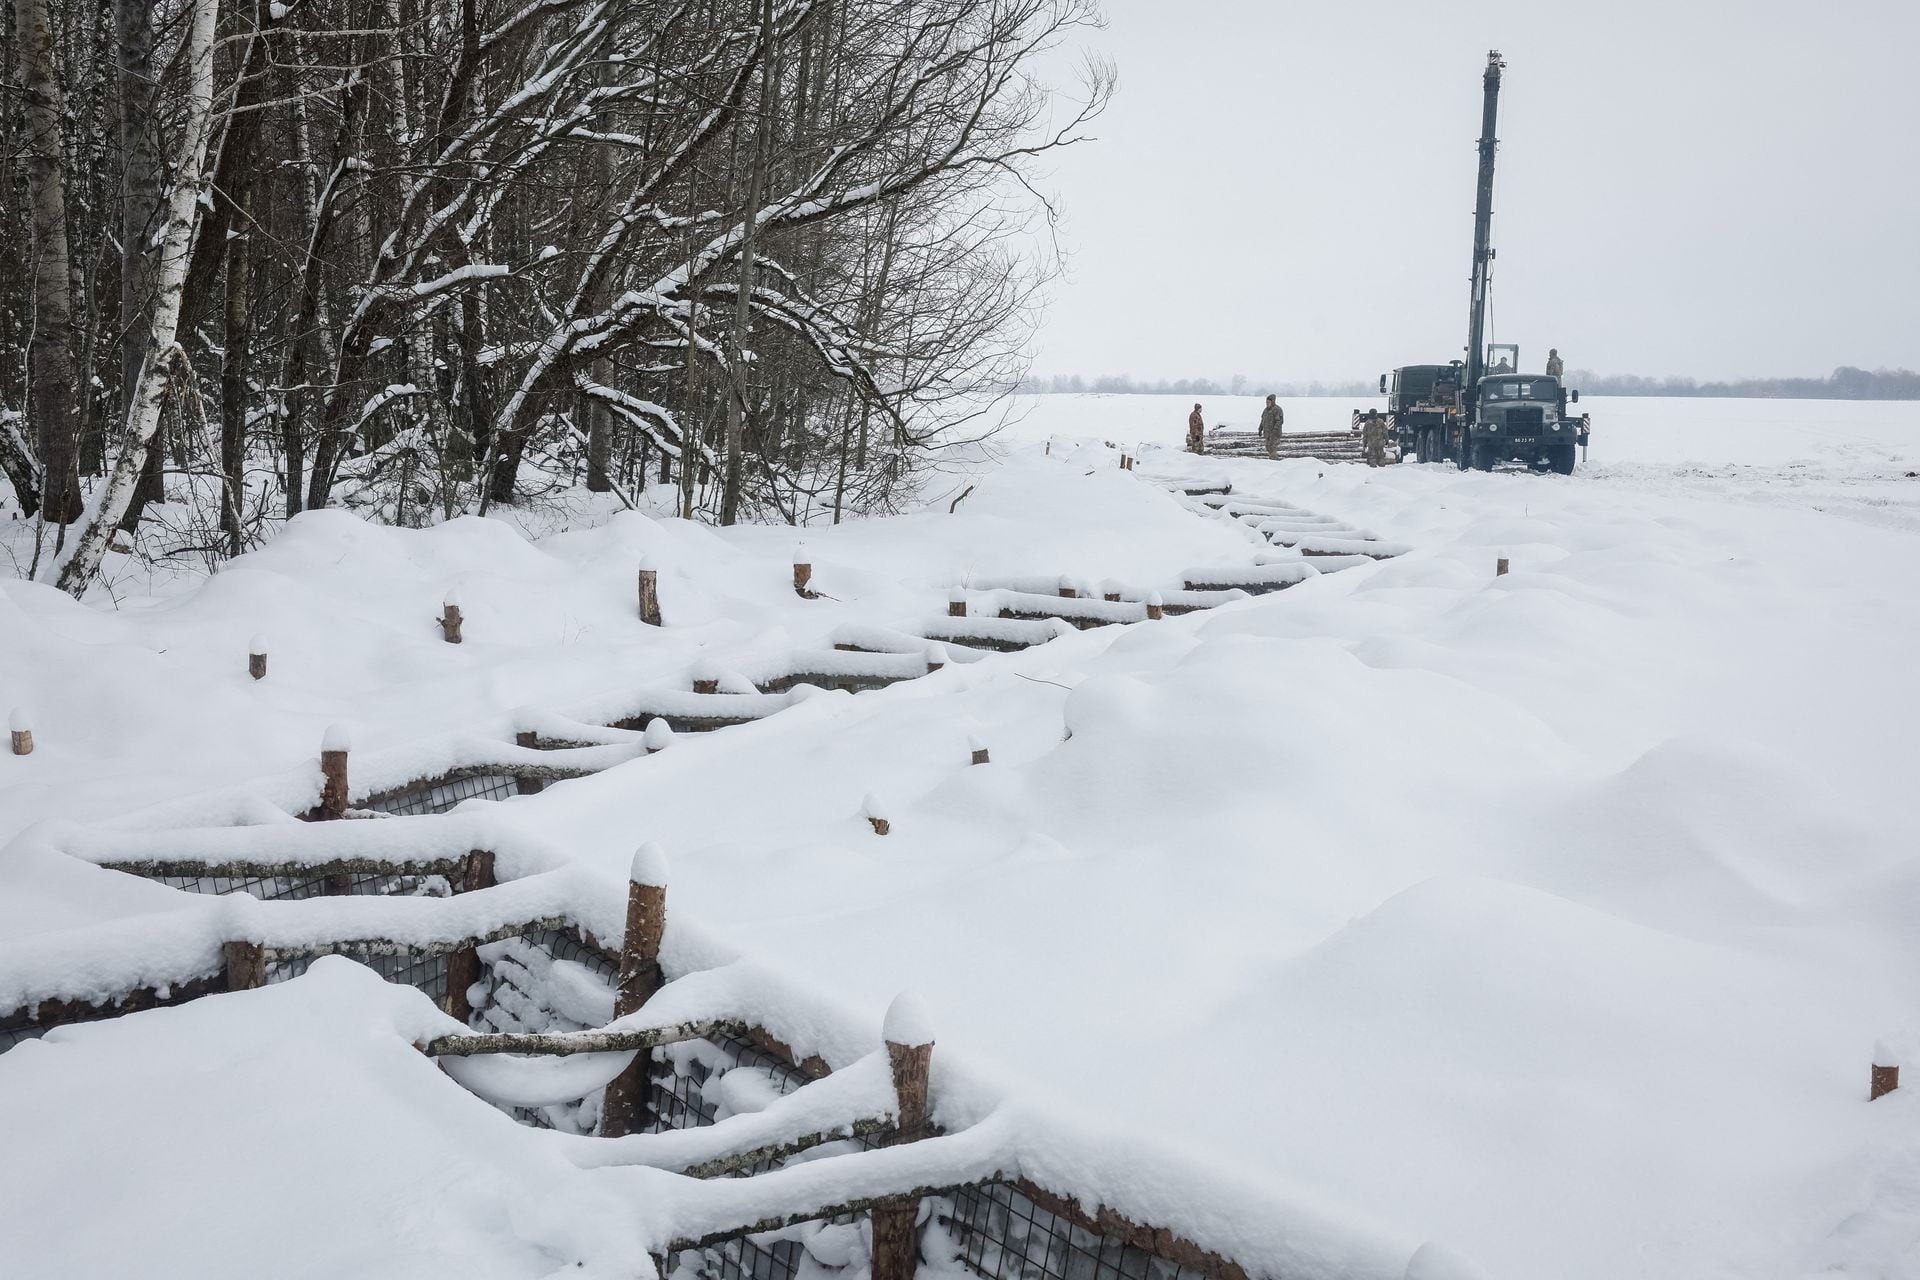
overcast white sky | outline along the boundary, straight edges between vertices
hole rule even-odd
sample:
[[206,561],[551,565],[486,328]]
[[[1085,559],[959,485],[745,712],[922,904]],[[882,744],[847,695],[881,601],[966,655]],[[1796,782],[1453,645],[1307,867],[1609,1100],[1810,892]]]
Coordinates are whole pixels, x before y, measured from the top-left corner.
[[1105,0],[1111,25],[1086,42],[1118,63],[1121,89],[1090,143],[1055,163],[1047,187],[1063,201],[1071,260],[1038,343],[1038,371],[1154,377],[1249,375],[1297,380],[1369,377],[1392,365],[1451,359],[1464,342],[1481,75],[1490,47],[1506,55],[1495,195],[1494,340],[1519,342],[1528,368],[1557,345],[1573,367],[1609,372],[1716,377],[1825,374],[1838,364],[1920,367],[1920,0],[1622,0],[1581,4],[1503,0]]

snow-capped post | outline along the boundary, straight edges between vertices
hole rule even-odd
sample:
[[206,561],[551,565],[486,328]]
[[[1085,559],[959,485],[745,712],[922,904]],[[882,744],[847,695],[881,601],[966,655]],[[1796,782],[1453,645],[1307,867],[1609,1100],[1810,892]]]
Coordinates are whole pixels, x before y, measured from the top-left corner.
[[1507,576],[1510,567],[1509,559],[1505,557],[1499,557],[1496,563],[1496,576]]
[[1151,620],[1161,620],[1164,615],[1164,604],[1161,596],[1157,591],[1149,594],[1146,603],[1146,619]]
[[1058,586],[1058,595],[1062,598],[1072,599],[1077,598],[1077,589],[1069,576],[1062,574]]
[[929,674],[937,672],[947,665],[948,655],[945,645],[935,642],[928,646],[926,657],[926,669]]
[[462,611],[457,591],[449,590],[443,599],[443,609],[439,624],[443,632],[443,637],[446,642],[452,644],[462,644]]
[[650,556],[643,555],[640,559],[638,570],[638,606],[640,619],[645,625],[662,626],[659,603],[657,581],[657,571],[654,567]]
[[[897,1123],[894,1131],[883,1140],[886,1146],[922,1140],[928,1133],[930,1060],[934,1045],[930,1016],[923,1001],[915,993],[903,992],[889,1005],[882,1028],[889,1058],[896,1097]],[[919,1253],[918,1231],[919,1201],[913,1197],[902,1197],[875,1207],[872,1212],[872,1280],[913,1280]]]
[[886,810],[877,796],[870,792],[863,800],[862,815],[871,826],[875,834],[882,836],[890,835],[891,823]]
[[[522,795],[537,794],[545,788],[545,780],[536,777],[520,776],[515,779],[516,793]],[[515,746],[527,749],[538,749],[539,737],[537,731],[529,730],[518,730],[515,735]]]
[[[662,986],[659,956],[665,928],[667,859],[658,843],[646,842],[637,849],[631,862],[626,922],[614,1008],[616,1020],[638,1011]],[[601,1129],[602,1136],[622,1136],[644,1129],[644,1116],[640,1114],[649,1086],[652,1057],[649,1051],[640,1051],[626,1069],[607,1086],[603,1098]]]
[[1900,1073],[1899,1057],[1885,1041],[1875,1044],[1871,1064],[1869,1101],[1875,1100],[1898,1089]]
[[956,587],[949,592],[948,617],[968,617],[968,601],[964,589]]
[[969,736],[970,765],[982,765],[990,762],[989,749],[983,740],[976,736]]
[[672,743],[674,734],[671,727],[665,719],[657,716],[647,722],[642,737],[643,749],[650,755],[667,749]]
[[801,544],[795,548],[792,565],[794,590],[802,599],[812,599],[817,597],[809,588],[812,571],[812,566],[810,554],[805,545]]
[[230,992],[257,988],[265,985],[265,953],[261,944],[247,941],[227,941],[222,946],[226,988]]
[[712,663],[702,662],[695,666],[692,675],[692,689],[695,694],[717,694],[719,690],[719,674],[717,669]]
[[1428,1242],[1419,1247],[1408,1261],[1403,1280],[1487,1280],[1486,1272],[1473,1262],[1457,1252],[1433,1242]]
[[[450,1017],[467,1024],[473,1012],[469,990],[481,980],[482,968],[477,948],[463,945],[448,954],[446,988],[442,1007]],[[494,853],[482,850],[471,850],[468,855],[465,868],[457,886],[456,892],[473,892],[494,887],[497,883]]]
[[249,647],[249,659],[248,668],[250,677],[256,681],[264,678],[267,673],[268,644],[265,636],[257,633],[252,637]]
[[29,715],[25,709],[16,707],[11,711],[9,721],[12,754],[19,756],[30,755],[34,748],[34,742]]
[[1120,602],[1122,594],[1118,584],[1110,580],[1101,583],[1101,591],[1102,599],[1107,602]]
[[322,776],[322,787],[318,815],[322,819],[338,819],[344,817],[349,799],[348,776],[348,755],[350,748],[350,736],[344,724],[329,725],[323,736],[320,760]]

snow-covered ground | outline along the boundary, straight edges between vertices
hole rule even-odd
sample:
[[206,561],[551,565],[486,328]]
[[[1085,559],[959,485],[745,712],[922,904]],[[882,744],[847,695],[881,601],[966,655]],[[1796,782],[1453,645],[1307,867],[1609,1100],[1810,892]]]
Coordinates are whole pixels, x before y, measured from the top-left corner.
[[[955,581],[1046,573],[1162,586],[1190,564],[1243,563],[1263,547],[1246,527],[1195,511],[1151,482],[1200,475],[1364,526],[1414,552],[1197,616],[1098,630],[860,697],[832,696],[490,809],[618,885],[641,838],[671,851],[674,908],[872,1019],[903,986],[925,993],[947,1057],[1066,1129],[1133,1137],[1250,1188],[1380,1225],[1397,1240],[1446,1239],[1500,1278],[1896,1276],[1920,1274],[1920,1156],[1911,1091],[1865,1103],[1874,1041],[1903,1042],[1920,1072],[1920,823],[1909,797],[1920,708],[1920,405],[1595,399],[1592,458],[1574,477],[1199,459],[1150,447],[1130,474],[1099,444],[1177,443],[1188,401],[1040,396],[960,506],[806,532],[822,601],[791,593],[792,530],[709,530],[632,515],[531,543],[503,520],[403,533],[320,512],[205,584],[98,609],[16,581],[0,586],[0,704],[30,706],[38,750],[1,764],[0,903],[0,966],[106,918],[162,910],[150,892],[101,895],[26,853],[43,818],[150,823],[140,806],[309,768],[325,724],[350,724],[357,752],[506,726],[516,706],[569,711],[615,688],[684,684],[690,664],[826,646],[834,626],[934,616]],[[140,1015],[0,1056],[0,1239],[64,1212],[95,1249],[73,1274],[125,1271],[154,1232],[199,1230],[184,1208],[118,1234],[92,1230],[169,1176],[205,1195],[237,1177],[218,1149],[266,1163],[331,1120],[322,1061],[345,1073],[338,1101],[359,1118],[302,1156],[307,1181],[351,1183],[371,1155],[395,1160],[391,1173],[328,1198],[360,1224],[290,1271],[369,1271],[383,1239],[463,1234],[477,1274],[536,1274],[562,1256],[611,1257],[633,1241],[582,1207],[641,1187],[580,1178],[486,1107],[434,1095],[425,1063],[376,1051],[330,966],[303,1010],[277,989]],[[162,1124],[167,1088],[133,1093],[148,1106],[88,1104],[139,1063],[164,1060],[168,1088],[209,1092]],[[290,1236],[265,1230],[228,1242],[226,1269],[272,1273]],[[633,618],[633,571],[643,551],[661,566],[666,629]],[[1290,429],[1344,427],[1351,404],[1295,401]],[[432,621],[449,586],[466,607],[466,643],[445,646]],[[226,1073],[249,1108],[288,1107],[275,1124],[236,1122],[218,1103]],[[1208,421],[1250,426],[1258,399],[1208,405]],[[270,636],[270,678],[246,678],[247,639]],[[867,793],[884,798],[893,834],[878,838],[859,815]],[[991,745],[992,765],[966,767],[969,734]],[[254,1025],[208,1011],[229,1003],[262,1010]]]

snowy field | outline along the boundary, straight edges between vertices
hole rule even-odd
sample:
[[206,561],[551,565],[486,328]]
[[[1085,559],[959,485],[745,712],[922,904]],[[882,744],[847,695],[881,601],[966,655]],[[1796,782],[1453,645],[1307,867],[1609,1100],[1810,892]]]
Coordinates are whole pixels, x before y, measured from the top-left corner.
[[[1440,1238],[1502,1280],[1756,1280],[1920,1276],[1920,1107],[1911,1088],[1867,1105],[1868,1064],[1883,1040],[1920,1073],[1920,819],[1910,799],[1920,710],[1920,405],[1592,399],[1592,456],[1574,477],[1191,458],[1174,451],[1190,401],[1038,396],[992,462],[919,513],[805,533],[822,601],[792,594],[793,530],[713,530],[627,513],[533,541],[504,519],[406,533],[317,512],[214,578],[83,608],[42,586],[0,582],[0,704],[28,709],[38,748],[0,769],[0,988],[43,956],[176,914],[175,894],[53,859],[45,841],[74,821],[145,831],[307,779],[325,726],[348,724],[359,757],[396,759],[445,737],[504,733],[518,707],[581,712],[612,689],[685,684],[694,662],[743,666],[829,643],[834,627],[934,617],[955,583],[1020,573],[1162,585],[1190,565],[1243,564],[1265,544],[1152,482],[1202,476],[1351,522],[1414,551],[1204,614],[1087,632],[859,697],[835,695],[523,798],[467,805],[568,854],[616,895],[641,839],[670,851],[674,910],[868,1025],[902,987],[925,995],[957,1079],[1079,1138],[1090,1184],[1149,1183],[1157,1160],[1298,1211],[1257,1229],[1306,1235],[1327,1222],[1395,1257]],[[25,1275],[538,1274],[646,1252],[621,1204],[671,1192],[644,1171],[599,1168],[460,1091],[392,1034],[431,1017],[333,961],[297,982],[58,1033],[0,1056],[0,1231]],[[644,552],[660,566],[666,628],[633,618],[633,569]],[[1288,401],[1290,429],[1343,428],[1351,403]],[[449,587],[466,607],[466,643],[443,645],[433,620]],[[1258,398],[1207,404],[1208,422],[1251,427]],[[884,797],[894,832],[881,840],[859,816],[866,794]],[[270,638],[270,678],[246,678],[253,634]],[[965,767],[968,735],[991,744],[992,765]],[[1099,441],[1141,450],[1132,474]],[[1258,1230],[1224,1213],[1231,1240]]]

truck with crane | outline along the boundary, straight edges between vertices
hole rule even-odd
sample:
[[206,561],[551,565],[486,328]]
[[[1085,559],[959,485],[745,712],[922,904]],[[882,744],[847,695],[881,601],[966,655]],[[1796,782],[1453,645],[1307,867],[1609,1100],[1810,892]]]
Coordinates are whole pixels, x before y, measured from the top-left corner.
[[[1521,374],[1518,346],[1485,342],[1492,261],[1491,226],[1498,100],[1505,63],[1497,50],[1490,52],[1483,80],[1483,118],[1479,146],[1468,337],[1464,359],[1441,365],[1406,365],[1380,378],[1380,393],[1387,398],[1386,425],[1403,461],[1454,462],[1462,469],[1489,470],[1497,461],[1520,461],[1535,469],[1572,474],[1576,449],[1587,444],[1592,426],[1588,415],[1573,416],[1568,409],[1580,396],[1549,374]],[[1379,411],[1355,411],[1355,428]]]

